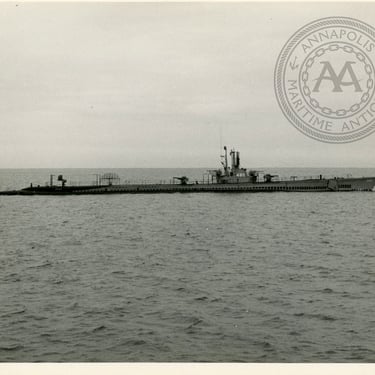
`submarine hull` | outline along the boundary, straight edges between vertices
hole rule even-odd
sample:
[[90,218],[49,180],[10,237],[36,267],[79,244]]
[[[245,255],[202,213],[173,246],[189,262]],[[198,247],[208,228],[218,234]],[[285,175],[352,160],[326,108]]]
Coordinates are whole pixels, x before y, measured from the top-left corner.
[[210,192],[224,193],[233,192],[331,192],[358,191],[375,191],[375,177],[364,178],[357,178],[313,179],[301,180],[280,181],[249,183],[217,183],[195,184],[132,184],[114,185],[94,186],[90,185],[86,186],[57,186],[29,187],[21,190],[8,192],[0,192],[4,195],[60,195],[93,194],[115,194],[160,193],[187,193]]

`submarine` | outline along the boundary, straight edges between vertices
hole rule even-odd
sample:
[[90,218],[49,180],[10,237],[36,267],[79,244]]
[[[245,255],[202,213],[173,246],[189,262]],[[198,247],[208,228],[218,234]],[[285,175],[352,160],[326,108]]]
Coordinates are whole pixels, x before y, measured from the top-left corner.
[[0,191],[0,195],[61,195],[106,194],[145,194],[168,193],[201,193],[205,192],[218,193],[235,193],[278,192],[343,192],[354,191],[375,192],[375,177],[341,177],[325,178],[322,174],[314,178],[300,178],[294,175],[288,179],[280,179],[278,175],[274,175],[257,170],[242,168],[240,164],[240,152],[233,149],[228,153],[227,147],[224,145],[224,153],[221,157],[221,168],[208,170],[208,179],[202,182],[192,181],[186,176],[173,177],[169,183],[129,183],[121,184],[118,176],[113,173],[107,173],[97,178],[96,184],[88,185],[69,185],[63,175],[58,175],[58,184],[54,184],[52,174],[50,178],[50,183],[43,186],[30,184],[30,186],[19,190]]

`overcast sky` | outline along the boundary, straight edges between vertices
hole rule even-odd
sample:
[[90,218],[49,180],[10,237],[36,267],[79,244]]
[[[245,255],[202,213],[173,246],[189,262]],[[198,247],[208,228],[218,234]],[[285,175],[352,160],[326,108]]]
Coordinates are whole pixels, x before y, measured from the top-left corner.
[[286,119],[278,106],[273,89],[273,73],[278,54],[287,40],[297,29],[318,18],[332,16],[351,16],[375,26],[375,4],[241,3],[237,4],[129,3],[56,4],[0,3],[0,168],[41,167],[216,167],[220,151],[220,132],[224,144],[241,150],[243,166],[318,167],[342,166],[351,167],[375,167],[375,134],[357,142],[339,145],[320,143],[298,132]]

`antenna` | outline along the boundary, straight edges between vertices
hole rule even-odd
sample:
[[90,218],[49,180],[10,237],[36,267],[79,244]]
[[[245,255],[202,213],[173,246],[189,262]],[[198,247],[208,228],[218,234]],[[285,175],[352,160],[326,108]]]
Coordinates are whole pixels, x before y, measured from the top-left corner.
[[224,156],[225,160],[224,158],[225,162],[224,162],[225,164],[224,169],[225,171],[226,176],[227,174],[228,167],[227,154],[227,148],[228,147],[224,146],[225,155]]

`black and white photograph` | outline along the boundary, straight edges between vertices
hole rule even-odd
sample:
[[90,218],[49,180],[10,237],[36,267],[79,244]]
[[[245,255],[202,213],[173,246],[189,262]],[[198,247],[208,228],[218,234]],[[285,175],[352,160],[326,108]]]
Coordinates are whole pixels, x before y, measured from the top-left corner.
[[374,364],[375,354],[375,2],[0,2],[0,365],[45,363],[252,364]]

